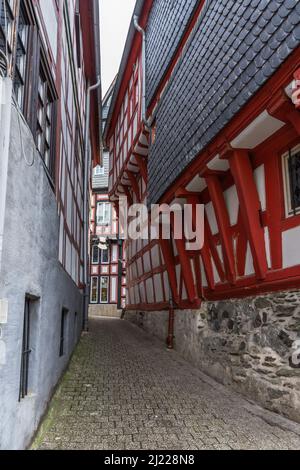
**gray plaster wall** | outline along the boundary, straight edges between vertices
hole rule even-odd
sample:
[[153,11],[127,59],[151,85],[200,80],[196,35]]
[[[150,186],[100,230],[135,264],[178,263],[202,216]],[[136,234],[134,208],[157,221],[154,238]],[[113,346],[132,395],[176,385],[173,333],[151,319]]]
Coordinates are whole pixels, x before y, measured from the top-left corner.
[[[67,273],[62,268],[58,260],[59,234],[59,221],[55,196],[47,177],[41,158],[37,153],[31,133],[22,119],[18,121],[17,111],[13,108],[12,116],[5,223],[2,265],[0,276],[0,299],[8,299],[8,320],[6,324],[1,324],[2,360],[0,364],[0,449],[24,449],[30,442],[44,412],[53,391],[68,363],[71,354],[80,336],[82,325],[82,295]],[[19,402],[19,391],[25,294],[38,298],[33,307],[31,335],[32,352],[30,358],[29,396]],[[59,355],[62,307],[68,309],[65,354],[60,359]],[[21,133],[25,157],[30,162],[34,156],[34,166],[27,166],[21,151]]]
[[[200,310],[177,310],[175,316],[175,348],[184,357],[210,376],[225,384],[268,409],[300,422],[300,291],[295,292],[285,292],[250,298],[215,302],[205,302]],[[125,318],[164,341],[167,337],[168,321],[168,312],[151,312],[128,311]]]

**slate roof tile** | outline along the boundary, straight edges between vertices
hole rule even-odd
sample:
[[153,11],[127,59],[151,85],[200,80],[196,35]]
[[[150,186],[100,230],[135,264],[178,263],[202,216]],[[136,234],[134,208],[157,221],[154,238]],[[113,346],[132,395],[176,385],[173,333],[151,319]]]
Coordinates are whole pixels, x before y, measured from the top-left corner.
[[[156,141],[150,149],[149,162],[149,203],[157,202],[167,188],[179,175],[200,151],[214,138],[244,105],[272,75],[288,56],[300,43],[300,3],[293,0],[211,0],[206,2],[199,23],[193,33],[180,63],[168,86],[167,92],[160,104],[157,115],[157,130]],[[147,75],[148,101],[154,92],[177,45],[191,14],[197,2],[193,0],[181,1],[170,1],[156,0],[154,5],[147,31]],[[177,21],[182,17],[183,21]]]

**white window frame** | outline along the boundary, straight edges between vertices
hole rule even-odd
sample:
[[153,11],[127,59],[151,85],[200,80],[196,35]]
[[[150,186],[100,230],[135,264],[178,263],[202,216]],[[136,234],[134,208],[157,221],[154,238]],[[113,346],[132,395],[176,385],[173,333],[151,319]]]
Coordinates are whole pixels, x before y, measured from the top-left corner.
[[[109,302],[110,295],[109,288],[110,287],[109,276],[101,276],[100,279],[100,303],[103,304],[108,304]],[[104,302],[102,299],[102,290],[103,292],[102,285],[102,279],[107,279],[107,301]]]
[[94,173],[95,176],[105,176],[105,170],[104,166],[97,165],[95,168]]
[[[90,303],[93,304],[98,304],[99,302],[99,277],[97,276],[91,276],[91,285],[90,290],[91,288],[90,295]],[[93,289],[93,279],[96,279],[97,281],[97,299],[96,301],[92,299]]]
[[[111,212],[111,204],[110,202],[100,201],[97,204],[97,212],[96,216],[97,222],[97,226],[109,226],[111,223],[111,217],[112,219]],[[103,221],[104,222],[100,222],[99,217],[100,219],[99,212],[100,212],[99,209],[100,207],[104,208]],[[106,207],[108,207],[107,219],[106,217],[105,219],[106,211]]]
[[296,211],[294,211],[291,205],[291,192],[290,181],[289,166],[289,162],[290,154],[293,155],[300,153],[300,145],[298,145],[292,149],[291,148],[291,152],[286,152],[286,153],[282,155],[282,167],[283,171],[284,189],[285,206],[286,218],[290,218],[295,216],[296,213],[296,215],[300,214],[300,206],[296,208]]

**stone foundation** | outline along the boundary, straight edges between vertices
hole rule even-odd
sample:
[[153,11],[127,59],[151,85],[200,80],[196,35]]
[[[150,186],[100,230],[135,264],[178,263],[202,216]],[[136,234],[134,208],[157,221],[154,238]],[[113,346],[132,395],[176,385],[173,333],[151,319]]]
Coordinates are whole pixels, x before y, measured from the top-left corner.
[[[280,413],[300,423],[300,340],[297,347],[297,342],[300,338],[300,291],[296,291],[243,299],[204,303],[201,310],[176,311],[175,326],[175,348],[187,359],[206,373],[268,409]],[[168,312],[136,312],[126,312],[126,319],[165,341],[168,327]]]

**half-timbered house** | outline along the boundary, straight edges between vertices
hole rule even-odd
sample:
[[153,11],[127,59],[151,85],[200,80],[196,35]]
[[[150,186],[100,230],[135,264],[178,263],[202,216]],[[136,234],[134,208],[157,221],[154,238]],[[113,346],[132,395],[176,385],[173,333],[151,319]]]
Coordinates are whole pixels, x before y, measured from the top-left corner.
[[[144,201],[147,205],[178,202],[191,205],[191,218],[195,217],[197,204],[205,205],[205,242],[200,251],[188,251],[185,240],[127,240],[127,317],[164,338],[175,338],[175,346],[204,370],[265,405],[299,420],[299,348],[300,226],[300,113],[295,100],[300,68],[300,3],[291,0],[187,1],[137,0],[105,129],[105,137],[110,153],[110,198],[117,206],[120,196],[127,197],[128,204]],[[173,304],[177,310],[173,320]]]

